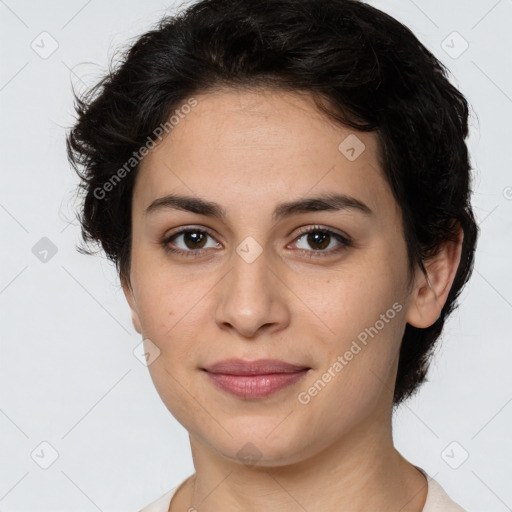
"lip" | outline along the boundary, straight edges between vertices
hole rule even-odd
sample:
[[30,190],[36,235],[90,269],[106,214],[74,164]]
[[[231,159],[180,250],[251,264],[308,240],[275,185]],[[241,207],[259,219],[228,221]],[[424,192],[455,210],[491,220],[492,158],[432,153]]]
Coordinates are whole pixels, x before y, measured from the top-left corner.
[[221,361],[202,369],[217,387],[239,398],[250,399],[264,398],[280,390],[293,384],[302,378],[309,371],[309,367],[295,365],[278,360],[268,359],[263,359],[252,361],[246,361],[239,359],[231,359]]
[[279,360],[271,359],[261,359],[252,361],[248,361],[241,359],[226,359],[213,364],[203,369],[211,373],[218,373],[243,376],[246,375],[262,375],[280,373],[291,373],[309,369],[309,367],[296,365]]

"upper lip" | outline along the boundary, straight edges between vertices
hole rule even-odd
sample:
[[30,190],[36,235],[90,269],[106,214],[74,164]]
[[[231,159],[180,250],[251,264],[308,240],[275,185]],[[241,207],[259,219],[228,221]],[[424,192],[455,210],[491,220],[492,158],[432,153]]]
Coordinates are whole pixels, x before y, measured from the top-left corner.
[[262,359],[250,361],[239,359],[227,359],[215,363],[203,369],[211,373],[216,373],[236,375],[261,375],[279,373],[293,373],[309,369],[310,367],[291,364],[283,361],[272,359]]

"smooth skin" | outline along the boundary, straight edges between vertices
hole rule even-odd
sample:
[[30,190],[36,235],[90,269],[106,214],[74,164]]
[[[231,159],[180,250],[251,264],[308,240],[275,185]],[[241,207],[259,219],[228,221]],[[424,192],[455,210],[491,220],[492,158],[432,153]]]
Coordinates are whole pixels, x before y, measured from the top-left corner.
[[[422,512],[427,493],[427,479],[393,447],[391,418],[393,393],[400,343],[407,323],[425,329],[438,319],[459,265],[462,231],[458,243],[447,243],[434,259],[426,263],[429,279],[417,268],[413,287],[407,288],[407,259],[400,210],[379,166],[377,136],[336,125],[317,109],[310,95],[269,89],[221,89],[194,96],[198,103],[142,161],[135,183],[132,205],[132,237],[130,277],[121,281],[136,331],[161,351],[148,369],[163,403],[189,433],[195,473],[176,493],[168,510],[175,512],[194,508],[203,512],[364,511]],[[273,358],[312,368],[299,382],[261,399],[239,399],[215,387],[201,368],[227,358],[257,359]],[[369,216],[356,209],[308,211],[277,219],[271,217],[276,205],[327,193],[346,194],[364,203],[374,212]],[[373,326],[397,302],[403,307],[306,405],[298,401],[298,394],[311,388],[367,327]],[[187,196],[216,203],[226,211],[225,219],[166,206],[145,212],[154,201],[169,194]],[[359,157],[352,161],[337,147],[351,133],[366,145]],[[250,236],[263,251],[250,263],[236,249]],[[176,235],[167,245],[184,253],[166,252],[164,240],[186,227],[194,233]],[[345,246],[332,234],[322,239],[325,229],[349,238],[352,244]],[[317,227],[317,237],[301,234],[301,230]],[[241,456],[252,448],[252,463]]]

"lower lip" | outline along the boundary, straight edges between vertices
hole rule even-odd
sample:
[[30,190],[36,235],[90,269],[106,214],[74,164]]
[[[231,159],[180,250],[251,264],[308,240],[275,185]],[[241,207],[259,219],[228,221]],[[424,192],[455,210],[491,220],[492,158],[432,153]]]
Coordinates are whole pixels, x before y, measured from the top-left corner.
[[254,399],[266,397],[296,382],[304,376],[309,370],[306,369],[299,372],[261,375],[235,375],[214,373],[206,372],[217,387],[235,396],[246,399]]

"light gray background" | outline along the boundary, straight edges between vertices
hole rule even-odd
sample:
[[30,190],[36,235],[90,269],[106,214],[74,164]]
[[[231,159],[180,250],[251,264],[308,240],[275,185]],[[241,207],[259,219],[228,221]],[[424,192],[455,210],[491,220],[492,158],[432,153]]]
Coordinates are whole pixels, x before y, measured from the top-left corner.
[[[71,81],[80,89],[98,79],[117,46],[147,30],[173,4],[156,0],[66,1],[29,2],[0,0],[1,67],[0,72],[0,142],[1,158],[0,219],[2,231],[2,255],[0,281],[1,342],[0,373],[0,511],[137,511],[194,472],[186,432],[161,403],[146,368],[131,352],[141,341],[131,325],[129,311],[112,266],[102,256],[86,257],[74,251],[79,231],[72,214],[74,186],[78,182],[65,157],[64,130],[72,124]],[[463,1],[387,0],[369,2],[405,23],[433,53],[451,69],[455,83],[467,97],[478,116],[473,115],[470,148],[475,175],[473,202],[481,230],[474,275],[461,297],[462,305],[449,321],[426,383],[417,396],[401,408],[394,421],[395,443],[404,456],[436,478],[454,499],[470,511],[497,512],[512,510],[512,409],[511,342],[512,274],[510,270],[512,199],[510,120],[512,112],[511,32],[512,0]],[[57,253],[41,262],[31,249],[45,236],[57,247]],[[47,470],[39,465],[50,462],[52,450],[43,441],[48,442],[59,456]],[[59,48],[45,59],[40,54],[51,49],[53,37]],[[465,41],[470,45],[460,56]]]

